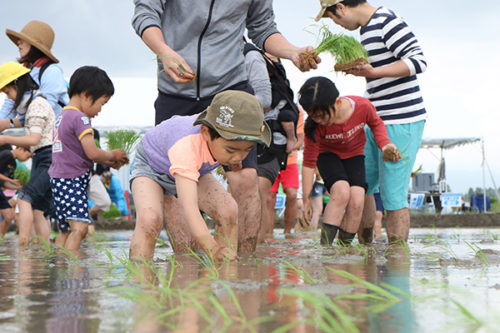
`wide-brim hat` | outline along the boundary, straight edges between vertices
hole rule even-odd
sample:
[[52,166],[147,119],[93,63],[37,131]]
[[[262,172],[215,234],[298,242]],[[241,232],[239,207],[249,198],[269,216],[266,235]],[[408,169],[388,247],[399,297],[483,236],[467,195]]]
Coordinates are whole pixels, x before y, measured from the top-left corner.
[[0,65],[0,89],[4,88],[7,85],[25,74],[30,72],[30,69],[27,68],[16,62],[7,62]]
[[53,29],[46,23],[37,20],[33,20],[28,23],[19,33],[9,29],[6,29],[6,33],[13,43],[17,45],[18,40],[21,39],[25,41],[38,49],[53,61],[58,64],[59,60],[51,53],[51,50],[54,40],[55,35]]
[[325,14],[327,8],[334,5],[344,0],[320,0],[321,9],[317,16],[316,15],[315,21],[319,21],[321,18],[326,17],[327,17],[326,12]]
[[264,119],[264,114],[262,106],[256,97],[248,93],[241,91],[227,90],[216,95],[209,106],[199,115],[193,125],[204,124],[214,129],[223,138],[229,140],[251,141],[261,143],[269,147],[271,140],[271,131]]

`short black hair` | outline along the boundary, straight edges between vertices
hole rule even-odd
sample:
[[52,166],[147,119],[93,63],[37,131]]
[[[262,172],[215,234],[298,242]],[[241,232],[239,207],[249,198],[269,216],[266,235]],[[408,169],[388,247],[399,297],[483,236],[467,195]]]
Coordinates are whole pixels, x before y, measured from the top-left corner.
[[306,136],[315,142],[314,134],[317,124],[312,120],[312,116],[318,115],[323,116],[329,114],[329,109],[334,106],[335,102],[339,96],[339,92],[334,83],[326,77],[318,76],[309,78],[302,86],[299,91],[299,102],[308,115],[309,117],[305,120],[304,131]]
[[38,59],[46,56],[44,53],[34,46],[30,44],[30,49],[26,55],[24,57],[18,58],[18,62],[22,64],[23,63],[33,64]]
[[[356,7],[361,4],[368,2],[365,0],[345,0],[340,2],[338,2],[348,7]],[[330,11],[331,12],[336,16],[337,16],[337,12],[336,14],[337,8],[337,4],[336,4],[326,8],[326,11]]]
[[74,72],[70,79],[69,89],[68,93],[70,98],[75,95],[83,93],[87,96],[92,98],[93,103],[102,96],[111,97],[114,93],[114,87],[112,81],[104,70],[94,66],[82,66]]
[[221,137],[221,136],[216,130],[211,127],[207,125],[204,126],[207,126],[209,133],[211,139],[214,140]]

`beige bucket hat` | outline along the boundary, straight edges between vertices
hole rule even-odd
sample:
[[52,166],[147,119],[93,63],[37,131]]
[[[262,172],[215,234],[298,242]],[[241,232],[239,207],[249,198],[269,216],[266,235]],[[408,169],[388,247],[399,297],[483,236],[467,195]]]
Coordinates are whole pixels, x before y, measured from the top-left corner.
[[51,50],[54,40],[55,35],[53,29],[46,23],[37,20],[33,20],[28,23],[19,33],[9,29],[6,29],[6,35],[11,39],[13,43],[17,45],[18,40],[21,39],[25,41],[38,49],[57,64],[59,61],[51,52]]
[[325,12],[328,7],[335,5],[344,0],[320,0],[321,8],[319,13],[315,19],[315,21],[319,21],[321,18],[326,17]]
[[204,124],[212,128],[219,133],[222,138],[229,140],[242,140],[258,142],[269,146],[271,142],[271,131],[264,119],[264,113],[261,104],[255,96],[245,92],[228,90],[217,94],[213,99],[211,104],[198,117],[193,125]]

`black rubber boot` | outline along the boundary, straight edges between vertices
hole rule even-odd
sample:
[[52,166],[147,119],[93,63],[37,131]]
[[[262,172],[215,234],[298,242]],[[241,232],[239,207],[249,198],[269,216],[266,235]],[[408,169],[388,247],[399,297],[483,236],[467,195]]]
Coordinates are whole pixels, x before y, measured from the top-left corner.
[[333,225],[322,223],[321,224],[321,237],[320,241],[321,245],[332,245],[332,243],[339,229],[339,227]]
[[351,245],[351,244],[353,240],[356,235],[356,233],[349,233],[342,229],[339,229],[338,242],[340,245],[347,246]]

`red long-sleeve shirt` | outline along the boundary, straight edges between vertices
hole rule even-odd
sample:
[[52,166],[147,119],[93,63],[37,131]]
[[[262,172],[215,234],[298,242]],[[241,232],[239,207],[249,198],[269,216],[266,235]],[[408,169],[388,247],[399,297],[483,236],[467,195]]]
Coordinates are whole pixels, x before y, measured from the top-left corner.
[[356,96],[345,96],[351,103],[354,110],[351,116],[345,123],[339,124],[333,124],[329,126],[318,125],[315,132],[316,143],[306,136],[303,157],[303,165],[311,168],[315,168],[318,155],[324,152],[331,152],[337,155],[341,159],[345,159],[364,154],[364,150],[366,139],[364,129],[365,125],[369,126],[373,133],[379,149],[390,143],[385,125],[381,119],[377,114],[375,108],[368,99]]

